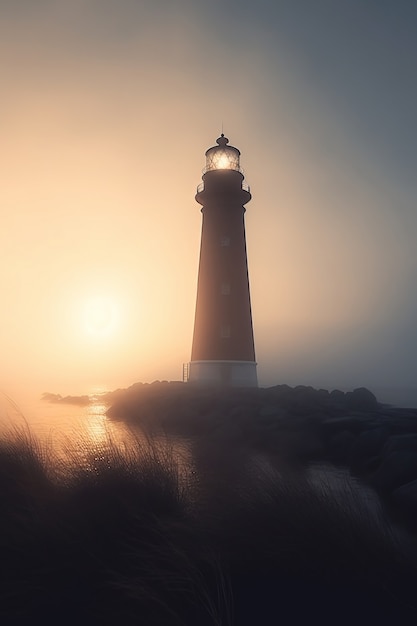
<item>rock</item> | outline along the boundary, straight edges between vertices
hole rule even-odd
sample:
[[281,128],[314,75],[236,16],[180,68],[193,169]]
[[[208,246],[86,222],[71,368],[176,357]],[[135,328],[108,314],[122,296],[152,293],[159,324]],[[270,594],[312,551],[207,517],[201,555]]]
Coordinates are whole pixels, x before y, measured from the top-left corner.
[[344,430],[332,436],[327,446],[327,454],[330,461],[339,465],[348,465],[349,453],[355,439],[355,435],[348,430]]
[[382,462],[376,472],[369,477],[370,484],[377,489],[386,492],[390,492],[399,487],[407,483],[417,479],[417,453],[412,450],[405,450],[403,451],[395,451],[391,452],[386,456],[382,458]]
[[382,455],[383,457],[387,456],[395,451],[414,451],[417,456],[417,434],[411,433],[409,434],[404,434],[392,436],[388,439],[382,450]]
[[347,406],[351,409],[363,411],[372,411],[378,409],[378,402],[374,394],[370,391],[364,387],[355,389],[353,392],[346,393],[346,402]]
[[417,524],[417,479],[416,479],[394,490],[391,495],[391,500],[393,504],[397,506],[400,511],[410,516],[415,524]]
[[358,434],[367,428],[367,417],[362,415],[357,415],[351,414],[327,419],[322,422],[321,427],[324,434],[331,434],[339,432],[343,430],[348,430],[353,433]]
[[345,399],[345,393],[337,389],[335,389],[331,391],[329,395],[331,400],[339,402],[344,403]]
[[383,427],[372,428],[363,432],[358,435],[350,449],[349,464],[354,471],[360,472],[369,470],[371,466],[375,467],[376,462],[374,457],[380,457],[381,452],[389,436],[390,432],[389,428],[382,426]]
[[259,412],[259,418],[265,418],[270,417],[275,418],[282,419],[282,417],[287,417],[287,412],[278,406],[276,405],[271,405],[269,404],[262,407]]

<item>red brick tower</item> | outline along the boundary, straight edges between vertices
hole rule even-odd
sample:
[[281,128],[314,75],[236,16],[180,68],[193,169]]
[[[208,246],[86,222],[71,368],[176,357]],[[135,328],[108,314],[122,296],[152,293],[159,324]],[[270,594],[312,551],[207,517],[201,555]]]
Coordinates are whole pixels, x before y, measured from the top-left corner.
[[206,166],[203,172],[203,181],[197,188],[196,201],[201,204],[203,217],[195,321],[191,360],[189,368],[189,381],[193,383],[221,385],[236,387],[257,387],[257,379],[248,274],[244,221],[245,205],[251,198],[249,188],[244,182],[244,177],[240,168],[240,151],[228,144],[228,140],[223,134],[217,140],[217,145],[208,149],[206,153]]

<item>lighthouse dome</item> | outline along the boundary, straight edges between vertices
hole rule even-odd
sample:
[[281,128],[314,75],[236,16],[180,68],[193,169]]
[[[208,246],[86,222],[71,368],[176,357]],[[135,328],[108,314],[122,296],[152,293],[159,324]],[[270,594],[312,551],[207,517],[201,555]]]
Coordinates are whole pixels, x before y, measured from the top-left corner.
[[228,169],[240,172],[240,151],[235,147],[228,145],[229,139],[222,134],[216,141],[217,145],[210,148],[205,152],[206,160],[206,165],[204,171],[205,172],[216,170],[226,170]]

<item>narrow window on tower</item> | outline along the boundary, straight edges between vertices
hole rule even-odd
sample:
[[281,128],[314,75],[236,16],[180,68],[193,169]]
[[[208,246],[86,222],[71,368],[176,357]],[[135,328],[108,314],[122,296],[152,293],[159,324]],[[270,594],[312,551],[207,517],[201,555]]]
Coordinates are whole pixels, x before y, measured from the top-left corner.
[[230,283],[226,283],[226,282],[221,284],[221,294],[224,295],[230,295]]
[[230,246],[230,237],[226,235],[223,235],[221,238],[221,245],[222,247],[226,247]]
[[221,330],[220,332],[221,338],[230,338],[230,325],[223,325],[221,326]]

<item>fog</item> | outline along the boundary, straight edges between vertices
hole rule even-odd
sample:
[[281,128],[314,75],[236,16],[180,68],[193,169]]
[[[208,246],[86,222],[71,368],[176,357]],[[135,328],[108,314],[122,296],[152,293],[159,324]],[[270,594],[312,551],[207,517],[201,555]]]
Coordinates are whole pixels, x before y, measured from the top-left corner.
[[[417,344],[416,249],[415,119],[416,94],[412,61],[417,51],[411,28],[417,9],[409,2],[397,3],[395,11],[361,2],[316,2],[313,9],[308,2],[213,3],[167,2],[104,1],[15,3],[7,0],[0,7],[1,74],[2,78],[0,180],[1,252],[0,285],[3,296],[0,323],[2,362],[0,388],[17,398],[24,390],[81,393],[100,385],[110,389],[140,381],[181,378],[183,362],[189,361],[195,301],[201,218],[194,196],[204,162],[204,153],[223,129],[231,144],[238,147],[253,197],[246,210],[246,230],[258,374],[260,385],[282,383],[347,388],[364,385],[374,389],[416,387]],[[111,333],[93,333],[83,316],[90,299],[105,296],[116,313]]]

